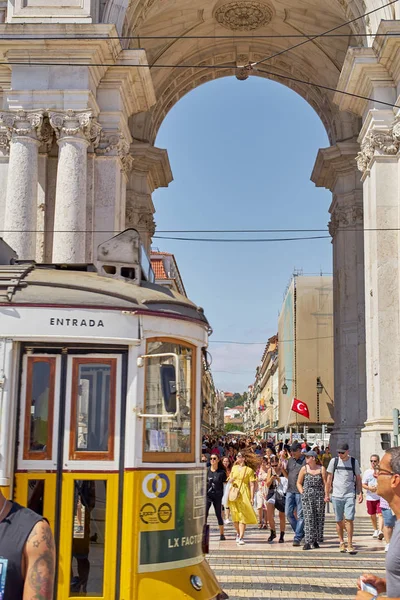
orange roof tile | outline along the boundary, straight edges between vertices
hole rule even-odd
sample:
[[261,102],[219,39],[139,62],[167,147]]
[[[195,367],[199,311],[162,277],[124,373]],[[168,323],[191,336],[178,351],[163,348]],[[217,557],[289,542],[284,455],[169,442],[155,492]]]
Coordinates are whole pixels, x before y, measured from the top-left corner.
[[160,259],[152,259],[151,262],[152,267],[155,275],[155,279],[168,279],[167,275],[165,271],[163,261]]

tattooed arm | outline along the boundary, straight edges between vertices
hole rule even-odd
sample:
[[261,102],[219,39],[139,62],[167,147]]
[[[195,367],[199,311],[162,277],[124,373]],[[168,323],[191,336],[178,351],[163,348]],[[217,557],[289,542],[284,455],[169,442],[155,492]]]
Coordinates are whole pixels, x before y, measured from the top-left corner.
[[27,540],[24,551],[25,577],[23,600],[52,600],[53,596],[55,565],[55,549],[53,536],[50,528],[46,521],[41,521],[36,524]]

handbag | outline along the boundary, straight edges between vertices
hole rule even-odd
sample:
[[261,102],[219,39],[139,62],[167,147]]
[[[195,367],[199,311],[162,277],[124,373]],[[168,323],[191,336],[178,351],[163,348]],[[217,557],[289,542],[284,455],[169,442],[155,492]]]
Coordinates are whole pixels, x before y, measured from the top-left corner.
[[233,487],[232,485],[229,491],[229,501],[232,502],[236,501],[240,493],[240,490],[244,480],[245,474],[246,476],[247,467],[245,467],[241,482],[239,487]]

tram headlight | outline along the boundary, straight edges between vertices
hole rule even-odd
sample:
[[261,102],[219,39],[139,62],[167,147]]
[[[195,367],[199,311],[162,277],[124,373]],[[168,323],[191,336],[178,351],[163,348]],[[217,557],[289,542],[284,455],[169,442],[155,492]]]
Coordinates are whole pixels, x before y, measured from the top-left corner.
[[201,591],[203,584],[202,579],[197,575],[191,575],[190,580],[191,583],[193,587],[196,591]]

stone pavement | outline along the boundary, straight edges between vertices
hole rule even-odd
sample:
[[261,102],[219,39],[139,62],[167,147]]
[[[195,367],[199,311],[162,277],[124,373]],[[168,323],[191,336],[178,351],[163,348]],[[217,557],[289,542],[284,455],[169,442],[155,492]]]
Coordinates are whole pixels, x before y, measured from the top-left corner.
[[265,530],[259,531],[255,525],[247,529],[245,537],[246,545],[236,546],[234,527],[230,524],[225,529],[227,541],[219,542],[219,534],[215,517],[210,515],[211,532],[209,561],[222,587],[232,600],[259,599],[289,599],[304,600],[314,598],[329,600],[353,600],[356,593],[356,579],[364,572],[372,572],[383,576],[385,563],[384,541],[372,539],[372,530],[369,517],[357,517],[355,523],[355,536],[354,540],[357,551],[356,555],[343,554],[339,552],[333,517],[328,514],[325,528],[325,540],[320,549],[307,551],[292,546],[293,536],[291,529],[287,524],[286,543],[278,544],[276,539],[271,545],[266,542],[270,532]]

